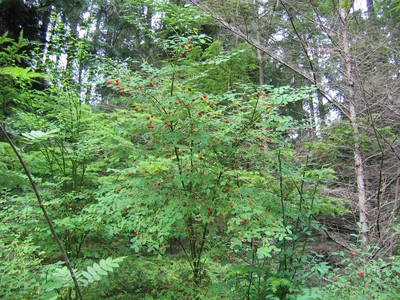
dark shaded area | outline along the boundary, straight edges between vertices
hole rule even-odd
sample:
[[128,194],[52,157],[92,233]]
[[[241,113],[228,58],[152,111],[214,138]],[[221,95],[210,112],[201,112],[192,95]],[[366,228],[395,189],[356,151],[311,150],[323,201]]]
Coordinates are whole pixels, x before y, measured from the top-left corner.
[[17,39],[22,30],[25,38],[29,40],[34,40],[40,37],[40,30],[38,27],[39,20],[37,11],[35,8],[27,6],[22,0],[2,0],[0,3],[0,34],[7,32],[10,38]]

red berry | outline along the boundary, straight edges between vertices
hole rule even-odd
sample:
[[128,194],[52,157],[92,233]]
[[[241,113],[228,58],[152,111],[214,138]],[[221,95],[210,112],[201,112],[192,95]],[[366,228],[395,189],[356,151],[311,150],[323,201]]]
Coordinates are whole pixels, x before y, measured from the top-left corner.
[[251,201],[250,200],[249,205],[253,205],[253,202]]
[[245,225],[246,224],[246,220],[244,219],[242,219],[241,222],[242,225]]
[[277,161],[274,161],[273,164],[276,165],[277,165]]
[[358,276],[363,276],[363,274],[360,270],[358,273],[357,271]]
[[215,223],[212,221],[209,222],[211,226]]
[[354,256],[356,254],[353,250],[351,253],[351,256]]
[[107,80],[106,84],[107,83],[109,85],[112,83],[111,80]]
[[204,179],[202,182],[201,180],[201,184],[203,184],[204,186],[205,182]]
[[149,83],[150,88],[151,87],[153,87],[153,82],[151,80]]
[[185,45],[183,44],[181,44],[181,48],[185,48]]
[[235,205],[236,204],[232,203],[229,205],[233,208]]
[[183,54],[181,52],[179,55],[179,58],[183,58]]

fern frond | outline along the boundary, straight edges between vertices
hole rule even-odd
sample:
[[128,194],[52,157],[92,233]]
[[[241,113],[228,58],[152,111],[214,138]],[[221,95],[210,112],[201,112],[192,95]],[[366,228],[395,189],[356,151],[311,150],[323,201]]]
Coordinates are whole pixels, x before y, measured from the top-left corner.
[[[91,284],[95,282],[100,281],[103,277],[108,275],[113,272],[126,257],[120,257],[114,259],[110,257],[106,259],[101,259],[99,263],[95,263],[91,266],[89,266],[84,270],[75,272],[78,281],[84,288]],[[53,271],[48,280],[45,287],[44,287],[46,291],[51,291],[62,288],[67,288],[73,286],[72,279],[70,273],[66,267],[57,268]]]

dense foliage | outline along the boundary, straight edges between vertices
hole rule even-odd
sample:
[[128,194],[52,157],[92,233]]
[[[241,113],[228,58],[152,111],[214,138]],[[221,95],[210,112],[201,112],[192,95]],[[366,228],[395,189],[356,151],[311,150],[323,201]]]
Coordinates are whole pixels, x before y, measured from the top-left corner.
[[[174,1],[17,1],[16,19],[6,23],[8,14],[16,8],[6,1],[1,5],[0,74],[3,84],[0,88],[0,203],[0,247],[1,259],[0,295],[2,299],[385,299],[398,298],[400,265],[397,248],[399,198],[398,103],[396,92],[398,59],[395,50],[398,40],[398,3],[389,1],[368,1],[368,10],[363,13],[350,1],[306,3],[314,14],[291,1],[237,2],[193,1],[197,6]],[[351,36],[361,32],[372,35],[361,42]],[[366,60],[358,60],[371,46],[375,49]],[[373,72],[378,74],[376,83],[371,76]]]

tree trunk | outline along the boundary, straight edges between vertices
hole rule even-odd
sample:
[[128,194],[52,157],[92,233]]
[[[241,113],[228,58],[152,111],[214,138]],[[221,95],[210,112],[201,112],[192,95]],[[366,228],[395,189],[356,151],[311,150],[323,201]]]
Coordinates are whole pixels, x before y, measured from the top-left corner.
[[[258,69],[258,78],[259,84],[260,86],[264,85],[265,81],[264,76],[264,60],[262,51],[259,49],[257,49],[257,53]],[[257,31],[257,38],[258,42],[261,42],[259,31]]]
[[369,13],[373,13],[374,11],[373,4],[373,0],[366,0],[367,10]]
[[348,13],[345,8],[341,7],[344,0],[339,0],[339,13],[342,24],[341,29],[341,34],[342,42],[341,49],[343,69],[346,82],[347,92],[347,100],[349,107],[349,115],[351,126],[353,131],[354,139],[353,152],[354,150],[354,164],[356,177],[360,228],[360,238],[361,246],[364,250],[368,243],[368,205],[366,197],[365,184],[365,174],[363,166],[363,159],[362,150],[359,137],[360,134],[359,129],[357,105],[357,101],[355,85],[355,78],[353,72],[352,58],[350,51],[350,46],[351,42],[348,35]]

